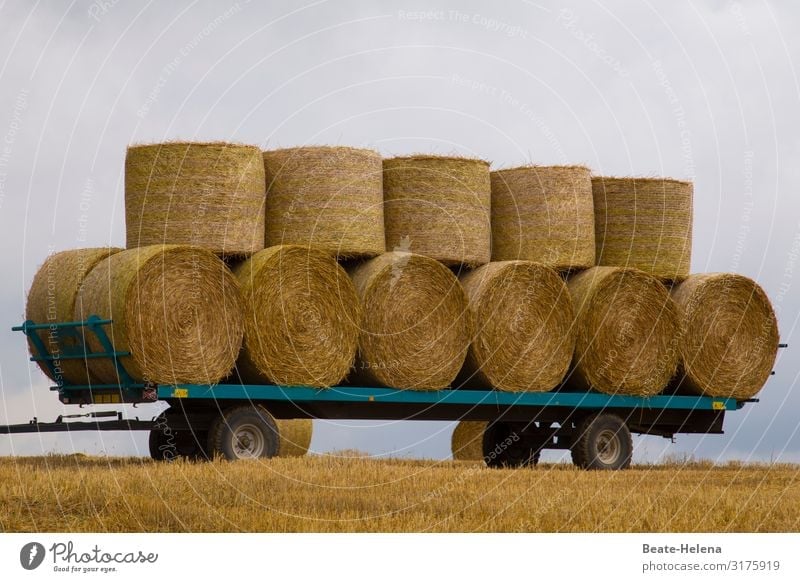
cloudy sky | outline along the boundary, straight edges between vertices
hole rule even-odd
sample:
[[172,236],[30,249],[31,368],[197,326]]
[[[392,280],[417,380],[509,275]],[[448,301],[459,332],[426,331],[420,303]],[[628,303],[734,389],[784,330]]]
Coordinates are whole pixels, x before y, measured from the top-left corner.
[[[124,245],[123,184],[125,148],[128,144],[176,139],[237,141],[272,147],[323,143],[373,147],[388,155],[423,151],[481,156],[499,167],[529,162],[544,164],[587,163],[597,174],[667,176],[695,180],[693,272],[736,271],[759,280],[776,305],[783,340],[792,343],[800,306],[800,178],[800,89],[796,67],[800,59],[800,5],[762,1],[646,2],[415,2],[234,2],[0,1],[0,315],[0,423],[54,418],[61,410],[44,377],[28,363],[25,342],[9,328],[21,322],[27,289],[37,268],[50,251],[85,246]],[[637,439],[637,459],[655,461],[664,453],[720,459],[800,460],[798,359],[792,345],[781,356],[760,403],[728,416],[725,436],[681,437],[672,445],[654,437]],[[452,423],[317,423],[312,447],[319,452],[353,447],[375,454],[447,458]],[[144,435],[110,434],[0,437],[0,454],[72,451],[143,454]],[[135,413],[147,418],[153,412],[143,407]]]

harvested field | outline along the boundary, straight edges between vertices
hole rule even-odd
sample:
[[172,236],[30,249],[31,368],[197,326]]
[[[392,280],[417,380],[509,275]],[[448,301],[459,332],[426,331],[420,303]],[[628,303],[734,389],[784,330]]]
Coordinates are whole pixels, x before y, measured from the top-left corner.
[[142,459],[102,459],[79,455],[66,457],[8,458],[0,460],[0,531],[143,532],[426,532],[537,532],[791,532],[800,529],[800,465],[748,465],[672,464],[664,466],[641,466],[621,473],[585,472],[566,465],[543,465],[536,469],[511,470],[487,469],[477,462],[379,460],[325,456],[273,459],[266,462],[158,463]]

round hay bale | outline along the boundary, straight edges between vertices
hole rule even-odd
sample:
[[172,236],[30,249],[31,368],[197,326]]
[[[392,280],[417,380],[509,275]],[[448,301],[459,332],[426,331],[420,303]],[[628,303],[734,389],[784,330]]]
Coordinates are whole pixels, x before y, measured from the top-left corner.
[[351,274],[364,310],[363,324],[359,342],[359,356],[356,370],[361,380],[397,388],[422,390],[444,388],[450,385],[462,367],[473,330],[472,318],[468,308],[467,298],[456,276],[440,263],[427,257],[410,253],[392,252],[373,259],[353,269]]
[[476,331],[467,355],[464,371],[480,384],[487,385],[500,390],[518,392],[537,392],[548,391],[560,384],[569,369],[575,346],[574,313],[571,298],[563,279],[551,268],[527,261],[505,261],[489,263],[461,277],[461,281],[469,300],[474,319]]
[[675,281],[689,276],[692,242],[692,207],[693,183],[663,178],[619,178],[597,177],[592,179],[595,215],[596,253],[598,265],[637,268],[663,280]]
[[590,169],[582,166],[527,166],[491,172],[491,204],[492,260],[497,261],[521,259],[537,262],[559,270],[584,269],[595,265],[595,222]]
[[313,432],[313,421],[310,419],[275,419],[279,435],[279,457],[300,457],[306,455],[310,446]]
[[659,394],[675,374],[678,363],[678,324],[677,309],[664,285],[655,278],[638,270],[609,267],[594,267],[570,278],[568,286],[576,312],[577,339],[572,382],[583,389],[593,388],[604,393],[646,396]]
[[247,382],[326,387],[339,383],[353,366],[358,343],[361,314],[360,304],[351,280],[332,255],[323,250],[291,245],[279,245],[260,251],[233,269],[240,285],[244,304],[244,342],[237,369],[241,378]]
[[[37,272],[28,293],[25,318],[39,324],[73,321],[77,296],[84,279],[97,263],[120,251],[118,248],[89,248],[83,249],[62,251],[49,256]],[[41,370],[52,380],[60,384],[66,382],[72,384],[90,384],[85,360],[61,360],[54,363],[55,374],[42,362],[37,362]],[[58,329],[36,331],[38,336],[52,354],[63,353],[59,348],[78,348],[79,342],[70,337],[64,337]],[[38,355],[30,338],[28,342],[31,355]]]
[[747,277],[734,274],[712,273],[692,275],[672,290],[672,296],[678,307],[680,326],[681,386],[701,395],[747,399],[756,395],[770,376],[778,352],[779,334],[776,316],[767,295],[759,285]]
[[484,457],[483,454],[483,434],[488,423],[484,421],[460,421],[457,425],[451,437],[451,451],[454,460],[461,461],[482,461]]
[[266,210],[266,246],[284,244],[313,245],[345,257],[354,258],[373,257],[385,252],[383,207],[382,164],[380,153],[371,150],[346,147],[301,147],[263,152],[267,187]]
[[[241,297],[236,280],[221,260],[208,250],[180,245],[155,245],[119,252],[98,263],[86,277],[75,304],[75,319],[84,319],[92,314],[114,320],[108,331],[116,350],[131,352],[130,356],[121,358],[121,362],[134,380],[162,384],[216,384],[231,372],[240,349],[243,330]],[[101,383],[114,383],[118,381],[116,369],[110,359],[93,359],[88,362],[90,373]],[[87,334],[88,342],[94,352],[102,348],[92,334]]]
[[264,248],[264,217],[265,183],[263,162],[260,149],[254,146],[224,143],[172,142],[128,147],[125,165],[125,207],[127,248],[158,244],[181,244],[199,246],[223,255],[246,255]]
[[406,251],[430,257],[449,265],[463,264],[476,266],[489,262],[491,241],[490,218],[490,182],[488,161],[453,157],[411,156],[383,160],[383,171],[385,208],[386,248],[393,251]]

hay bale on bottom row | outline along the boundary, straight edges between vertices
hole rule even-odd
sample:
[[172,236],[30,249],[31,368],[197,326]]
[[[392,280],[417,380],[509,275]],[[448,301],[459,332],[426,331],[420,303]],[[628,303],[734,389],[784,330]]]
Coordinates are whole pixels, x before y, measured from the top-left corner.
[[292,245],[280,245],[260,251],[234,268],[242,293],[244,308],[244,334],[243,349],[237,365],[238,374],[245,382],[326,387],[338,383],[345,377],[353,365],[358,344],[361,315],[361,308],[352,282],[333,256],[324,250]]
[[379,153],[371,150],[346,147],[300,147],[263,152],[267,188],[265,233],[267,246],[291,244],[319,247],[343,257],[373,257],[385,252],[382,173],[382,161]]
[[450,386],[463,364],[473,330],[473,324],[465,293],[454,274],[440,263],[430,258],[410,253],[392,252],[380,256],[354,268],[351,275],[364,310],[362,333],[359,342],[359,354],[355,372],[357,381],[373,382],[392,387],[410,389],[440,389]]
[[590,169],[582,166],[525,166],[491,172],[491,209],[492,261],[517,260],[529,260],[561,270],[595,266],[595,220]]
[[[208,250],[178,245],[156,245],[119,252],[99,262],[84,279],[75,304],[75,319],[85,319],[92,314],[113,320],[109,333],[116,350],[130,352],[130,356],[121,358],[121,362],[136,381],[147,381],[159,384],[215,384],[230,373],[240,350],[243,330],[241,298],[236,280],[221,260]],[[90,373],[100,383],[118,382],[118,373],[110,359],[92,359],[87,361]],[[87,334],[87,343],[92,351],[102,351],[102,347],[93,335]]]
[[527,261],[504,261],[489,263],[461,277],[461,282],[468,297],[475,323],[475,337],[470,345],[462,375],[468,377],[465,384],[488,385],[499,390],[540,392],[550,390],[560,383],[569,369],[575,346],[574,315],[571,298],[563,279],[550,268]]
[[776,316],[767,296],[761,287],[749,278],[740,275],[721,273],[692,275],[672,290],[672,296],[679,308],[681,369],[679,376],[679,387],[702,395],[746,399],[755,396],[770,376],[778,352],[779,336]]
[[384,208],[387,250],[411,252],[433,258],[449,265],[463,264],[476,266],[489,262],[491,243],[490,216],[490,186],[489,163],[481,160],[440,156],[408,156],[383,160]]
[[[26,319],[38,324],[74,321],[75,304],[82,282],[88,273],[95,267],[97,263],[122,250],[117,248],[90,248],[64,251],[50,255],[36,273],[29,291],[26,304]],[[42,371],[52,380],[58,383],[85,384],[90,383],[85,360],[61,360],[55,363],[55,375],[44,362],[37,362]],[[39,338],[53,355],[72,348],[78,349],[79,343],[76,338],[64,335],[64,331],[44,329],[36,332]],[[29,338],[29,349],[32,356],[38,355],[33,343]]]
[[278,430],[279,440],[278,457],[298,457],[303,456],[308,452],[312,438],[313,430],[313,421],[310,419],[274,419]]
[[199,246],[226,255],[245,255],[264,248],[264,218],[265,186],[264,167],[261,150],[254,146],[215,142],[173,142],[149,145],[133,146],[128,149],[125,162],[125,208],[127,248],[158,244],[179,244]]
[[484,459],[483,448],[483,436],[488,423],[484,421],[460,421],[457,425],[451,437],[451,450],[454,460],[465,461],[481,461]]
[[692,207],[693,183],[661,178],[623,178],[595,177],[592,181],[595,214],[596,256],[598,265],[636,268],[661,279],[671,281],[683,279],[689,275],[692,244]]
[[665,286],[655,278],[637,270],[608,267],[594,267],[570,278],[568,286],[576,312],[577,339],[575,357],[570,383],[584,389],[592,388],[607,394],[654,395],[663,390],[676,371],[678,364],[678,322],[677,309]]

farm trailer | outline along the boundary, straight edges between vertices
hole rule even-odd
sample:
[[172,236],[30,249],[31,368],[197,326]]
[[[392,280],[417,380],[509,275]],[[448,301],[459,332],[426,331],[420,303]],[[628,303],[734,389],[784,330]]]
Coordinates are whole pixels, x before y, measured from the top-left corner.
[[[110,384],[76,385],[61,381],[50,389],[67,405],[166,403],[170,407],[152,420],[124,419],[122,412],[104,411],[62,416],[52,423],[39,422],[36,418],[25,424],[0,426],[0,434],[115,430],[149,431],[149,450],[153,459],[164,460],[179,456],[200,459],[217,455],[227,459],[268,458],[277,455],[279,442],[275,418],[487,421],[483,437],[484,460],[489,467],[516,467],[537,464],[542,449],[570,449],[573,463],[585,469],[624,469],[630,465],[633,447],[631,433],[656,435],[672,439],[677,434],[722,434],[725,414],[758,400],[739,401],[730,398],[678,395],[643,397],[559,390],[545,393],[514,393],[491,390],[455,389],[416,391],[379,387],[338,386],[322,389],[305,387],[232,383],[212,385],[159,385],[134,381],[125,368],[121,359],[131,354],[115,350],[106,328],[113,322],[92,315],[85,321],[43,324],[27,321],[13,330],[24,332],[34,348],[31,360],[45,365],[56,379],[62,360],[109,358],[117,369],[118,382]],[[87,335],[92,334],[103,348],[100,352],[88,349]],[[40,330],[48,331],[47,344],[35,333]]]

